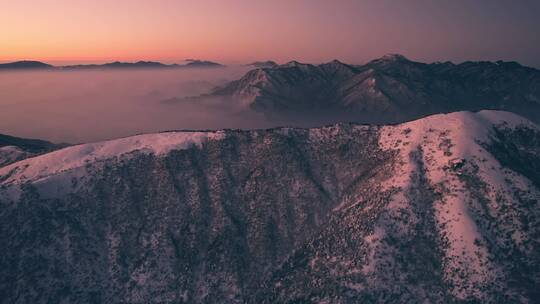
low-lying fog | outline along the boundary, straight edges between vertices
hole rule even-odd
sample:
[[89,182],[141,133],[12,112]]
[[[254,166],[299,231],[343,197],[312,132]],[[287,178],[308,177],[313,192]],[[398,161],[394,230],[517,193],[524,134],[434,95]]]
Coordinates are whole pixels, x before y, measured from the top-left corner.
[[224,102],[183,102],[167,103],[162,101],[206,93],[215,87],[239,78],[248,71],[249,67],[229,67],[212,69],[131,70],[97,71],[34,71],[0,72],[0,133],[27,138],[36,138],[59,142],[77,143],[95,141],[142,133],[180,129],[262,128],[273,125],[258,114],[251,112],[241,112],[233,106]]

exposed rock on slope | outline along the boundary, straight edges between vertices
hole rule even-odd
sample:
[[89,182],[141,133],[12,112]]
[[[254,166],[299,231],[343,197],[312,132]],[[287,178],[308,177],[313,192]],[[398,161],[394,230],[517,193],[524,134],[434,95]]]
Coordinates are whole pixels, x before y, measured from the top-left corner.
[[302,64],[294,61],[277,67],[256,69],[249,72],[242,78],[214,91],[211,95],[226,97],[277,118],[287,115],[308,117],[323,113],[322,119],[341,121],[345,118],[355,121],[384,123],[406,121],[426,116],[430,114],[464,110],[475,111],[485,109],[494,109],[512,111],[540,123],[540,71],[535,69],[522,66],[514,62],[467,62],[460,64],[454,64],[450,62],[428,64],[411,61],[400,55],[388,55],[360,66],[347,65],[336,60],[331,62],[319,65]]
[[436,115],[401,125],[380,127],[343,124],[315,129],[284,128],[252,131],[180,132],[152,134],[93,144],[73,146],[0,168],[0,243],[5,252],[0,258],[0,292],[8,302],[96,302],[278,303],[439,302],[533,302],[539,295],[536,287],[540,284],[540,256],[538,252],[540,229],[538,174],[532,169],[540,165],[539,141],[525,141],[520,135],[539,139],[539,127],[515,115],[506,112],[484,111],[475,114],[466,112]]

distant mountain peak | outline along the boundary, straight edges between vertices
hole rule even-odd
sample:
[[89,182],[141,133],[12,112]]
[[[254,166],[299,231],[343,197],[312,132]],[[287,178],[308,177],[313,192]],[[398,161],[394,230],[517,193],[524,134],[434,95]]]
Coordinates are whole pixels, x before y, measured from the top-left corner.
[[413,62],[404,56],[400,54],[387,54],[381,57],[370,61],[368,64],[374,64],[387,66],[411,63]]
[[140,64],[161,64],[163,63],[152,61],[148,61],[140,60],[135,63]]
[[346,64],[336,59],[333,60],[327,63],[325,63],[326,65],[341,66],[348,66],[348,64]]
[[108,63],[102,64],[72,65],[59,67],[62,69],[68,70],[81,69],[90,69],[113,68],[189,68],[200,67],[204,68],[209,67],[222,67],[223,65],[214,62],[208,61],[189,59],[187,64],[182,65],[176,64],[165,64],[160,62],[152,61],[147,61],[141,60],[134,62],[126,62],[116,61]]
[[326,73],[334,75],[336,78],[339,75],[340,78],[345,79],[352,77],[357,73],[357,69],[354,67],[350,65],[344,63],[336,59],[335,59],[331,61],[330,62],[319,65],[319,68]]
[[381,57],[379,60],[384,61],[411,61],[403,55],[399,54],[395,54],[391,53],[392,54],[387,54]]
[[[162,67],[166,67],[168,66],[164,64],[159,62],[147,61],[143,61],[141,60],[133,63],[131,62],[122,62],[116,61],[111,63],[107,63],[100,66],[99,65],[96,67],[100,67],[121,68],[149,68]],[[94,66],[92,65],[88,65],[92,67]]]
[[273,68],[279,66],[277,63],[271,60],[267,60],[269,61],[258,61],[248,64],[248,66],[252,66],[258,68]]
[[27,64],[33,64],[46,65],[48,65],[44,63],[39,61],[31,60],[22,60],[18,61],[12,63]]
[[0,64],[0,69],[46,69],[51,68],[54,66],[38,61],[27,60],[23,60],[21,61],[17,61],[8,63]]
[[221,67],[224,65],[215,62],[202,60],[190,59],[186,65],[183,66],[188,67]]
[[333,60],[329,62],[319,65],[322,67],[326,66],[327,67],[331,67],[339,69],[345,68],[347,69],[351,69],[352,67],[352,66],[336,59]]
[[290,61],[284,64],[280,65],[280,67],[305,67],[310,65],[308,64],[302,63],[295,60],[291,61]]

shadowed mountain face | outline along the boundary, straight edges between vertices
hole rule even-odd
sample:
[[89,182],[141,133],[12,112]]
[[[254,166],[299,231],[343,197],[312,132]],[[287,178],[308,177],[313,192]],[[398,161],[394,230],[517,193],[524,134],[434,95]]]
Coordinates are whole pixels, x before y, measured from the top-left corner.
[[4,251],[0,259],[0,292],[8,303],[74,302],[139,303],[376,303],[533,302],[539,297],[540,271],[539,236],[540,232],[538,173],[534,170],[540,162],[539,128],[530,122],[507,112],[484,111],[477,113],[463,112],[433,116],[395,126],[372,126],[345,124],[309,129],[283,128],[251,131],[171,132],[136,136],[98,143],[72,146],[0,168],[0,243]]
[[354,66],[335,61],[319,65],[302,64],[294,61],[277,67],[256,69],[249,72],[242,78],[214,91],[212,95],[230,98],[252,108],[277,118],[289,115],[294,118],[319,116],[324,121],[339,121],[347,118],[354,121],[383,123],[394,122],[402,122],[431,114],[465,110],[495,109],[515,112],[540,122],[540,71],[535,69],[522,66],[514,62],[467,62],[460,64],[454,64],[449,62],[428,64],[411,61],[400,55],[388,55],[360,66]]

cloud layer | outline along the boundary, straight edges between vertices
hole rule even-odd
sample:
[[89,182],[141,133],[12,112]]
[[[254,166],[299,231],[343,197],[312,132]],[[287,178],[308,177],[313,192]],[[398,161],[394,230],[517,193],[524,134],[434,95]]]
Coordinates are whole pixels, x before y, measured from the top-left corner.
[[215,87],[240,77],[247,71],[248,67],[230,67],[216,69],[107,71],[47,72],[0,72],[0,133],[26,137],[46,139],[51,141],[76,143],[102,140],[135,134],[177,129],[209,129],[266,127],[272,125],[258,114],[248,111],[242,111],[228,101],[215,100],[201,101],[178,101],[185,97],[206,93]]

